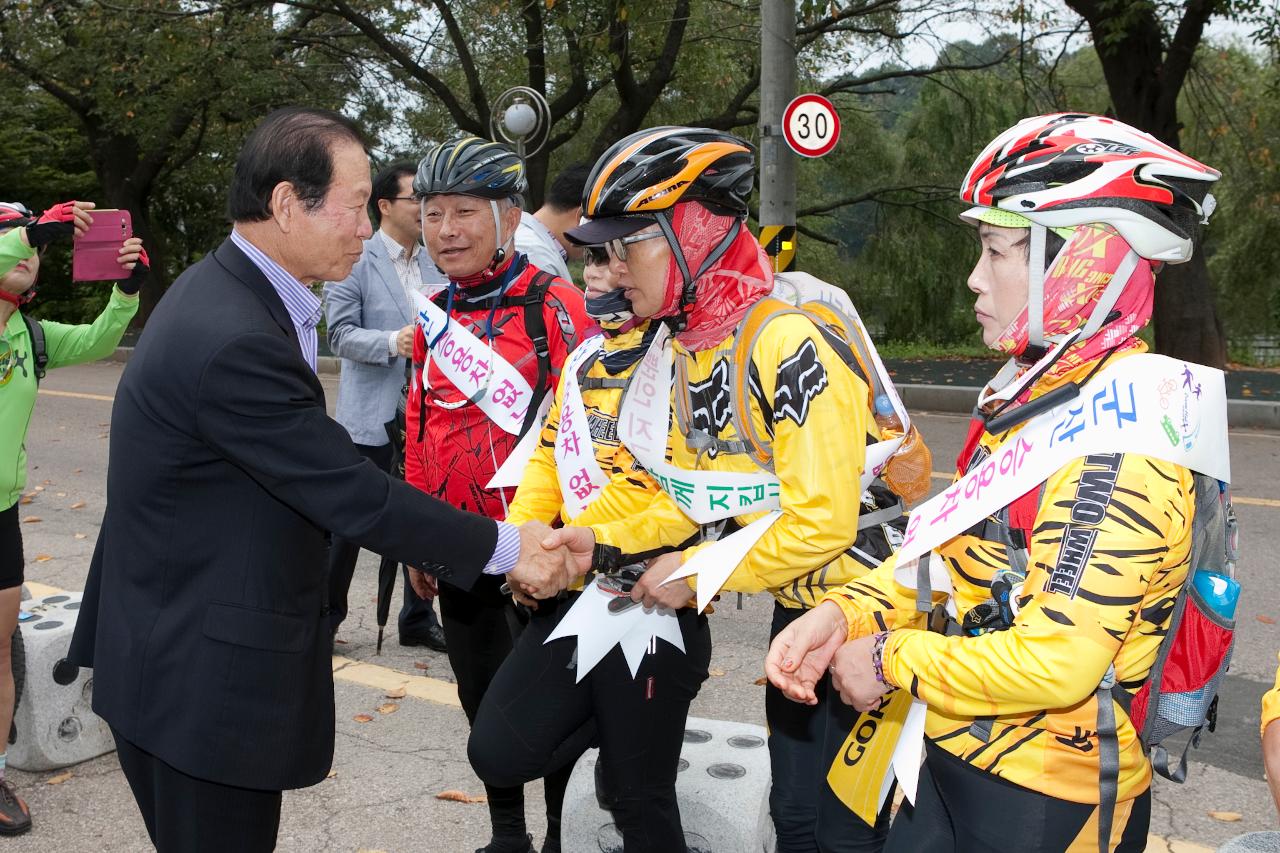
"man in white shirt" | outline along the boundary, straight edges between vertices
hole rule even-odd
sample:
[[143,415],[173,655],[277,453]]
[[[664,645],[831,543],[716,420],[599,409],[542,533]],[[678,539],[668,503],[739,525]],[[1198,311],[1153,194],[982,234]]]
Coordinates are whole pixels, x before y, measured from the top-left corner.
[[[402,465],[386,424],[394,419],[406,380],[407,356],[411,356],[416,302],[443,287],[447,283],[420,242],[421,228],[418,202],[413,198],[412,183],[417,165],[406,160],[389,165],[374,176],[371,202],[380,227],[365,244],[365,251],[346,280],[325,285],[325,303],[329,343],[333,353],[343,359],[335,419],[347,429],[358,450],[385,471]],[[403,585],[404,603],[398,618],[399,644],[445,650],[445,637],[429,600],[419,598],[409,585],[406,572]],[[335,632],[347,613],[347,597],[359,551],[358,545],[335,536],[330,547],[329,572],[330,627]]]
[[543,205],[534,213],[523,212],[515,237],[515,248],[527,256],[533,265],[566,281],[572,282],[567,265],[568,258],[580,258],[582,249],[564,238],[564,231],[579,225],[581,217],[581,197],[591,169],[587,164],[574,164],[562,171],[551,184]]

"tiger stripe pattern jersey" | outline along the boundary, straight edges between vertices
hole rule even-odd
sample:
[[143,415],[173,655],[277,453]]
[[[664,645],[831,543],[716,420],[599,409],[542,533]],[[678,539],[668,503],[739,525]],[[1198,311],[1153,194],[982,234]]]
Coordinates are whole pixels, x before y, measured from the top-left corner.
[[[894,582],[895,559],[830,596],[848,617],[851,638],[890,629],[883,660],[886,679],[929,703],[926,737],[955,756],[1009,781],[1064,800],[1097,804],[1099,783],[1096,690],[1113,662],[1119,685],[1133,693],[1146,681],[1170,620],[1177,594],[1187,578],[1195,494],[1189,469],[1141,455],[1099,454],[1070,461],[1046,480],[1029,545],[1028,575],[1017,599],[1020,609],[1010,629],[973,636],[949,636],[924,630],[924,614],[917,612],[916,591]],[[994,515],[936,549],[949,573],[959,618],[990,598],[993,575],[1010,563],[1006,539],[994,526],[1005,522]],[[1120,750],[1119,801],[1132,800],[1150,787],[1151,769],[1132,724],[1116,706]],[[975,457],[982,458],[1016,430],[997,437],[984,435]],[[1086,364],[1061,380],[1079,379],[1094,365]],[[974,722],[990,718],[989,736]]]

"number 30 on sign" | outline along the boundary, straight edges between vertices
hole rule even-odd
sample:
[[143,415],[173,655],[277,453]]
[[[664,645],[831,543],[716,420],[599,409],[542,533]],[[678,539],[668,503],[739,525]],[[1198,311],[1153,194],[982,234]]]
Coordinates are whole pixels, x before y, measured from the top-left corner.
[[799,155],[813,158],[820,157],[830,152],[837,143],[840,133],[840,119],[831,101],[818,94],[804,94],[791,101],[784,112],[783,127],[786,143]]

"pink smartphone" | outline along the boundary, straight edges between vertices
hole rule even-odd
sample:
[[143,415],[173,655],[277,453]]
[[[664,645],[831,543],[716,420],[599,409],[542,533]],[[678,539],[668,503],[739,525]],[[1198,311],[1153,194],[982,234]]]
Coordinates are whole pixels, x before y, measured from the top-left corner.
[[86,233],[75,239],[73,251],[73,281],[117,281],[128,277],[129,272],[119,264],[118,257],[124,242],[133,235],[130,211],[115,209],[91,210],[93,221]]

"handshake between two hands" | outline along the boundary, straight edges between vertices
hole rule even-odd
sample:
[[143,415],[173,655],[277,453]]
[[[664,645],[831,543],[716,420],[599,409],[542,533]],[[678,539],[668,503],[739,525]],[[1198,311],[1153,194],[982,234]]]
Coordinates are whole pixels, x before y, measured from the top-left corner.
[[572,527],[556,530],[539,521],[530,521],[520,526],[520,552],[516,565],[507,575],[507,582],[516,601],[536,609],[536,600],[555,597],[575,580],[590,571],[595,541],[592,531],[588,528]]
[[[556,530],[542,522],[531,521],[519,526],[520,550],[516,564],[505,577],[513,595],[519,602],[536,608],[536,600],[552,598],[567,588],[576,578],[584,575],[590,570],[595,540],[591,530],[586,528],[565,528]],[[435,578],[414,567],[410,567],[409,577],[411,585],[420,597],[432,599],[437,591]]]

